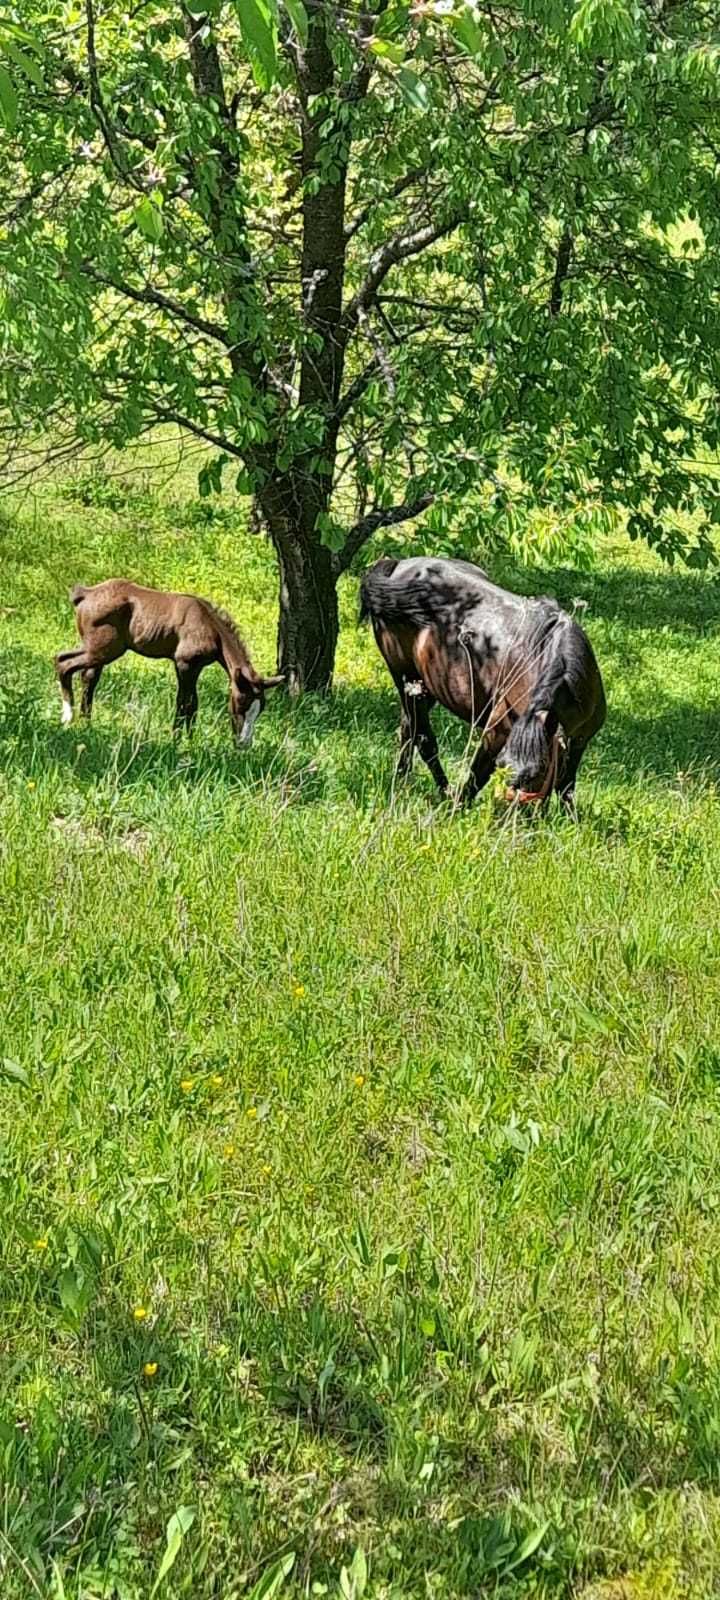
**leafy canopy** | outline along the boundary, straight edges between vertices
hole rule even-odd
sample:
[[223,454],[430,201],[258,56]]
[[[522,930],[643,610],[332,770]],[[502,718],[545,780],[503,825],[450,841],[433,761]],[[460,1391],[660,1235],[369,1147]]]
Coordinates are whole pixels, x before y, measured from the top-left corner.
[[[343,565],[391,507],[430,508],[437,537],[478,522],[486,540],[587,539],[616,508],[627,507],[629,533],[702,563],[720,510],[719,481],[689,464],[718,450],[720,67],[706,6],[691,0],[511,0],[488,9],[453,0],[359,7],[288,0],[210,0],[203,8],[156,0],[135,7],[24,0],[0,21],[0,259],[3,355],[0,394],[8,473],[35,469],[38,453],[109,444],[119,448],[161,422],[177,424],[213,448],[201,487],[218,488],[231,461],[241,490],[256,491],[284,476],[315,485],[314,527]],[[322,295],[339,279],[335,312]]]

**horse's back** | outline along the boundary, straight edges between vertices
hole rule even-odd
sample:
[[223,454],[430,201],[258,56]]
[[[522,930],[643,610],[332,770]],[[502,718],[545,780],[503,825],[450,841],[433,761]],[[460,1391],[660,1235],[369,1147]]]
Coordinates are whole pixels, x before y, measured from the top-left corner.
[[384,556],[365,573],[361,582],[361,620],[368,617],[387,626],[401,625],[417,628],[435,624],[443,631],[460,622],[470,609],[481,602],[492,585],[482,569],[464,560],[448,558],[412,557],[396,560]]

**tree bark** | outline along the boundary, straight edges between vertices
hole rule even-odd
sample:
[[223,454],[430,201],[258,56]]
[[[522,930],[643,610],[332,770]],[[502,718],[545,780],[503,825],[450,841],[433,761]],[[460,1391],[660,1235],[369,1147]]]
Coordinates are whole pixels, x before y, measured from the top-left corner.
[[336,581],[331,552],[322,544],[315,527],[315,506],[305,506],[293,483],[268,484],[260,497],[263,516],[277,556],[279,571],[279,612],[277,641],[278,669],[286,673],[288,689],[293,697],[308,691],[325,691],[331,687],[339,626]]

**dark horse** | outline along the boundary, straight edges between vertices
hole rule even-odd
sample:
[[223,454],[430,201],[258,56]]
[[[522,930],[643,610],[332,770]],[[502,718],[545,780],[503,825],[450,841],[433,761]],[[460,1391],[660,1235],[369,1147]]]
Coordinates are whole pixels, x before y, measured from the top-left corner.
[[572,811],[575,781],[584,750],[605,721],[606,703],[601,676],[590,644],[582,628],[550,598],[528,599],[500,589],[476,566],[461,560],[425,558],[397,560],[384,557],[365,573],[361,585],[361,619],[371,619],[376,641],[398,690],[402,706],[399,774],[409,771],[416,746],[442,793],[449,792],[429,714],[436,701],[482,732],[462,798],[473,799],[498,765],[508,769],[514,799],[544,801],[554,789]]
[[73,721],[73,675],[81,672],[83,683],[81,713],[89,718],[97,684],[104,667],[129,650],[146,657],[173,660],[177,677],[175,728],[192,729],[198,706],[197,681],[202,669],[214,662],[221,663],[230,681],[229,709],[236,738],[243,746],[251,743],[255,721],[264,705],[265,691],[283,682],[285,676],[262,677],[256,672],[232,619],[207,601],[188,594],[167,593],[139,586],[125,579],[111,579],[91,587],[76,586],[70,593],[82,646],[61,652],[54,660],[63,700],[62,722]]

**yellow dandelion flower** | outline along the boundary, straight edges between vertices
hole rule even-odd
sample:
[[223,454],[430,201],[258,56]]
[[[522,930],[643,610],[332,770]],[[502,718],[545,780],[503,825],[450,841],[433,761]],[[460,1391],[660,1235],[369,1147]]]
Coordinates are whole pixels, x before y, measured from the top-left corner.
[[234,1144],[228,1143],[223,1148],[223,1155],[227,1158],[232,1158],[235,1154],[236,1148]]
[[147,1309],[141,1305],[136,1305],[133,1310],[133,1319],[138,1323],[140,1323],[147,1319],[148,1314]]
[[304,984],[300,983],[294,983],[292,989],[293,995],[296,1001],[299,1001],[306,997],[306,988]]
[[215,1072],[211,1077],[211,1082],[212,1086],[218,1088],[222,1086],[224,1081],[224,1076]]
[[30,790],[34,790],[36,787],[36,782],[33,780],[29,780],[27,783],[27,788]]
[[49,1241],[46,1236],[35,1238],[34,1243],[34,1250],[40,1253],[47,1250]]
[[262,1172],[265,1177],[270,1176],[272,1172],[272,1167],[268,1164],[264,1164],[262,1167]]
[[365,1085],[366,1081],[365,1075],[361,1073],[357,1073],[354,1077],[354,1082],[356,1087],[361,1088]]
[[143,1376],[148,1379],[152,1378],[156,1375],[158,1368],[158,1362],[146,1362],[143,1367]]
[[252,1120],[256,1119],[258,1115],[257,1107],[253,1106],[247,1108],[247,1117]]
[[180,1087],[183,1092],[188,1093],[194,1088],[194,1079],[188,1077],[181,1080]]

